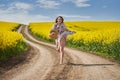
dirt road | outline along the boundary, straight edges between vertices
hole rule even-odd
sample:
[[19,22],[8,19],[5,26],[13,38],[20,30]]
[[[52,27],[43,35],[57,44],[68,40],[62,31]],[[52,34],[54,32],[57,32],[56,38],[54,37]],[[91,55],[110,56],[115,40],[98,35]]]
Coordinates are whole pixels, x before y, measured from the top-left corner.
[[48,43],[40,41],[34,38],[28,31],[28,26],[21,26],[18,31],[19,32],[23,32],[21,33],[25,36],[24,41],[34,48],[33,52],[35,53],[35,56],[27,63],[12,69],[7,72],[2,76],[1,80],[120,80],[120,68],[119,64],[110,61],[98,56],[88,53],[80,51],[75,49],[69,48],[66,47],[65,50],[64,63],[61,65],[59,65],[59,53],[54,49],[55,47],[55,45]]

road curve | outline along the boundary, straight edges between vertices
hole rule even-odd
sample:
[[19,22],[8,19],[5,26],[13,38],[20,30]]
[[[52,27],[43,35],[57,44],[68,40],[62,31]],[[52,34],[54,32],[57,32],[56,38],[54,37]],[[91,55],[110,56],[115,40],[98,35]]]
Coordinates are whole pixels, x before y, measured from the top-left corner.
[[120,68],[119,64],[110,61],[99,56],[84,52],[71,48],[66,47],[65,50],[64,64],[62,65],[58,65],[59,55],[55,49],[55,45],[51,44],[46,42],[40,41],[36,39],[30,34],[28,30],[28,26],[21,26],[18,31],[19,32],[23,31],[22,32],[22,34],[25,36],[24,41],[34,48],[35,49],[34,51],[36,54],[30,61],[28,64],[24,64],[24,65],[14,69],[7,72],[6,73],[5,75],[8,75],[8,77],[4,77],[4,79],[2,80],[120,80]]
[[[120,66],[116,63],[110,61],[99,56],[84,52],[74,49],[69,48],[65,48],[66,54],[70,56],[72,60],[71,61],[69,65],[72,66],[72,70],[71,68],[68,74],[67,72],[67,76],[66,74],[68,80],[119,80],[120,78]],[[27,25],[25,29],[26,32],[25,32],[27,35],[28,36],[33,40],[39,43],[43,44],[47,46],[53,47],[54,49],[55,45],[49,43],[43,42],[40,41],[35,39],[35,38],[30,35],[27,29],[28,29]]]

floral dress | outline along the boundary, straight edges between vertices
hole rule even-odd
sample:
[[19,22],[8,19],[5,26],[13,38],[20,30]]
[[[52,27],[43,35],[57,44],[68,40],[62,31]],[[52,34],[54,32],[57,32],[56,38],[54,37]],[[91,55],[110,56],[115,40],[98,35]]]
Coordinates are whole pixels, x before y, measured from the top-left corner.
[[[51,30],[58,30],[58,36],[56,40],[55,38],[56,43],[56,47],[58,44],[57,44],[61,39],[60,35],[66,30],[66,27],[64,23],[59,24],[55,23],[52,28]],[[66,42],[66,35],[64,38]]]

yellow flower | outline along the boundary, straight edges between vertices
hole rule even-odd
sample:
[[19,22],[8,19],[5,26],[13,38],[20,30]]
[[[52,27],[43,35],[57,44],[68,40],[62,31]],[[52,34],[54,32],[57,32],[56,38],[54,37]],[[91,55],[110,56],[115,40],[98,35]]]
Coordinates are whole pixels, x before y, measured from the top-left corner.
[[19,25],[20,24],[14,23],[0,22],[0,49],[5,49],[9,47],[10,48],[15,46],[21,41],[23,41],[23,36],[20,34],[16,32],[12,32],[13,29]]
[[[65,22],[66,25],[68,29],[75,31],[76,31],[76,34],[72,35],[71,34],[68,38],[68,40],[73,39],[75,41],[83,40],[85,44],[89,43],[90,42],[100,42],[100,43],[102,42],[104,44],[111,44],[109,43],[113,42],[118,39],[120,40],[120,22]],[[49,38],[49,36],[48,35],[53,23],[54,22],[43,22],[39,23],[30,23],[30,28],[35,35],[36,33],[42,35],[42,36],[47,38],[48,40]]]

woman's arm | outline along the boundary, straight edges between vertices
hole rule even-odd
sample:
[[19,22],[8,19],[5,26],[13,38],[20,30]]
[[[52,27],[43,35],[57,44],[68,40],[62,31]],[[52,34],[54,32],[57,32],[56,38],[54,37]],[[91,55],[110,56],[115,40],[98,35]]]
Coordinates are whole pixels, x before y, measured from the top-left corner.
[[62,31],[69,31],[66,27],[65,23],[64,25],[63,23],[64,29],[63,27],[64,30]]
[[52,29],[51,27],[50,33],[54,31],[58,31],[57,27],[57,23],[55,23],[54,25],[53,23]]
[[51,30],[55,30],[57,26],[57,23],[53,24],[52,28],[51,29]]
[[51,34],[51,31],[56,30],[56,28],[57,24],[55,23],[54,23],[50,31]]
[[73,31],[72,31],[66,28],[65,24],[63,24],[64,26],[64,31],[70,31],[72,34],[77,32]]

